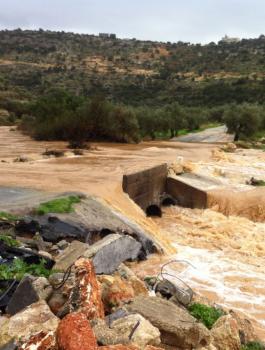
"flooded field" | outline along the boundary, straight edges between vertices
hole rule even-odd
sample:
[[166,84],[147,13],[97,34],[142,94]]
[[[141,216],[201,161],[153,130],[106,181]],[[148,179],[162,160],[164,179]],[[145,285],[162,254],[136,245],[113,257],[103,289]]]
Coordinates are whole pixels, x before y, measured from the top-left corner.
[[[228,309],[232,308],[245,314],[253,319],[260,336],[265,341],[265,230],[263,203],[265,198],[264,189],[260,188],[254,191],[246,183],[252,176],[265,180],[265,152],[254,150],[239,150],[232,154],[218,151],[218,146],[213,144],[194,144],[175,142],[144,142],[138,145],[108,144],[101,143],[93,144],[92,150],[86,150],[84,156],[74,156],[68,152],[64,158],[43,158],[42,153],[47,149],[67,149],[64,142],[35,142],[8,127],[0,127],[0,184],[1,188],[13,187],[26,188],[50,193],[72,191],[79,191],[101,197],[111,205],[147,228],[164,245],[167,256],[155,256],[135,267],[139,275],[158,273],[162,264],[171,259],[183,259],[192,263],[194,267],[181,264],[171,265],[171,269],[197,292]],[[162,219],[147,219],[144,214],[122,191],[121,184],[123,174],[146,168],[166,162],[175,162],[178,157],[183,157],[194,173],[215,179],[223,189],[230,188],[222,203],[213,194],[212,209],[203,210],[174,207],[165,208]],[[245,200],[249,205],[245,216],[250,213],[249,217],[239,217],[240,206]],[[27,162],[13,162],[21,154],[29,158]],[[237,195],[230,189],[236,187]]]

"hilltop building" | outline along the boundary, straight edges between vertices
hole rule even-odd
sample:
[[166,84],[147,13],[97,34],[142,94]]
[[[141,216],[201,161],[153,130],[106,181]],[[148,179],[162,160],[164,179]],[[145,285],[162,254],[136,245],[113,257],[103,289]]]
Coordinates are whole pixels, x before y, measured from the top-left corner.
[[112,33],[99,33],[99,37],[106,39],[116,39],[116,34]]
[[227,36],[229,35],[225,35],[222,39],[221,41],[227,43],[235,43],[240,42],[240,38],[232,37]]

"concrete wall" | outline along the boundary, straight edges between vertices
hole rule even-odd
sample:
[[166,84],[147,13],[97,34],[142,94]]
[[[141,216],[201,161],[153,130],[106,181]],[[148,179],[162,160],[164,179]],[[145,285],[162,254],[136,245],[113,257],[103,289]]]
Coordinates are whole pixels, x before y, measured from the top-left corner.
[[160,201],[161,195],[165,192],[166,188],[167,168],[167,164],[163,164],[158,166],[145,170],[135,173],[126,175],[123,176],[123,188],[124,192],[128,193],[131,199],[133,200],[145,211],[147,207],[153,204],[160,206]]
[[166,193],[170,195],[175,199],[177,200],[177,204],[183,206],[183,207],[194,208],[199,208],[203,209],[207,207],[207,192],[192,186],[191,185],[179,180],[174,178],[168,177],[166,181]]

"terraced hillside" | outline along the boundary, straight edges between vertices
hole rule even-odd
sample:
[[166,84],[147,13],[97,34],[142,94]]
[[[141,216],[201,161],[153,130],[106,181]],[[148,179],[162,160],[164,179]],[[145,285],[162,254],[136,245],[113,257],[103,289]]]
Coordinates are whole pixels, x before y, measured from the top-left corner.
[[175,43],[166,43],[147,41],[141,41],[134,39],[118,39],[114,37],[105,37],[61,32],[20,30],[11,31],[0,31],[0,107],[7,109],[9,101],[18,100],[30,100],[53,87],[62,87],[78,94],[91,95],[102,93],[108,97],[117,101],[135,105],[146,104],[158,106],[175,101],[185,105],[207,105],[211,106],[234,102],[263,102],[265,97],[264,71],[265,65],[265,37],[261,35],[258,39],[242,40],[237,43],[227,43],[221,40],[218,44],[212,43],[204,45],[179,42]]

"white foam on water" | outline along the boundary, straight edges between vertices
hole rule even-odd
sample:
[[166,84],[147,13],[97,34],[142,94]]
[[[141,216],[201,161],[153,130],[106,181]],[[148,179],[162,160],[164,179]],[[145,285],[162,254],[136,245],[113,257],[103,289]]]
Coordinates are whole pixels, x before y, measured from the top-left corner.
[[[181,264],[181,271],[177,275],[193,289],[208,292],[212,292],[218,295],[218,304],[226,308],[231,308],[254,317],[255,319],[260,312],[260,306],[265,306],[265,273],[255,271],[255,267],[226,257],[224,252],[220,251],[213,251],[174,244],[178,252],[174,258],[178,260],[182,260],[189,261],[195,268],[189,265]],[[249,284],[253,283],[253,293],[250,287],[246,293],[240,288],[246,285],[247,278]],[[173,268],[174,265],[165,268],[166,271],[172,274],[176,274]],[[256,288],[264,289],[263,293],[257,294]],[[261,325],[265,326],[265,320],[258,320]]]

